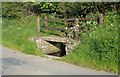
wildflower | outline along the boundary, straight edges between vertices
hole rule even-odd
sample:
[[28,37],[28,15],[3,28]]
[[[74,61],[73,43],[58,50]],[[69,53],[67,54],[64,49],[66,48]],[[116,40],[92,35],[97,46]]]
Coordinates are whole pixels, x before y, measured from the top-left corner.
[[65,29],[68,29],[66,26]]
[[94,20],[93,24],[96,25],[97,24]]
[[88,21],[87,20],[87,24],[90,24],[92,22]]
[[83,15],[80,16],[83,17]]
[[114,24],[109,25],[112,27],[113,25]]

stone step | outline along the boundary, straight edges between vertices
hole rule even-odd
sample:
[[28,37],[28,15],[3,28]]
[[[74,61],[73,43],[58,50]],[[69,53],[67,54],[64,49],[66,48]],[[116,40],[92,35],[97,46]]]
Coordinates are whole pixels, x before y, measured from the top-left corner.
[[68,38],[64,37],[54,36],[51,36],[47,37],[42,37],[40,38],[46,41],[57,42],[62,43],[66,43]]
[[60,49],[46,41],[40,38],[38,39],[36,39],[37,47],[43,50],[45,54],[49,54],[58,52],[62,51]]

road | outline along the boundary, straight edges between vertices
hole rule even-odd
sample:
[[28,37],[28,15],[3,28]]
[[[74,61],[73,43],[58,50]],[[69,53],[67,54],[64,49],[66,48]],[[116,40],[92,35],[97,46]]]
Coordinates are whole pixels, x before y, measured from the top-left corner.
[[2,49],[2,57],[0,57],[0,60],[2,60],[2,75],[115,75],[114,73],[110,73],[102,71],[98,71],[91,69],[81,67],[66,63],[66,62],[54,60],[50,58],[43,58],[38,56],[30,55],[25,54],[20,52],[16,50],[11,49],[0,46]]

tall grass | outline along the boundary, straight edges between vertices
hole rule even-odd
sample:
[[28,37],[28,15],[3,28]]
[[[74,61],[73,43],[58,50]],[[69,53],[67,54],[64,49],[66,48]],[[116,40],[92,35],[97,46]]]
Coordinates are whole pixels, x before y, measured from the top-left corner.
[[43,52],[37,48],[36,44],[33,42],[29,40],[28,39],[32,37],[35,37],[36,35],[36,18],[37,20],[36,16],[28,16],[30,17],[26,17],[23,19],[16,19],[12,20],[8,19],[3,19],[2,24],[2,43],[4,46],[12,48],[18,50],[22,51],[24,53],[35,55],[43,55]]
[[107,13],[104,18],[104,24],[100,25],[89,22],[91,23],[87,24],[86,22],[85,26],[88,26],[93,25],[90,28],[91,31],[86,33],[82,33],[81,39],[81,43],[79,45],[74,51],[74,52],[71,53],[65,57],[63,57],[63,60],[74,64],[83,66],[91,68],[94,68],[100,70],[104,70],[117,73],[118,71],[118,50],[119,52],[118,47],[118,29],[119,15],[116,13]]

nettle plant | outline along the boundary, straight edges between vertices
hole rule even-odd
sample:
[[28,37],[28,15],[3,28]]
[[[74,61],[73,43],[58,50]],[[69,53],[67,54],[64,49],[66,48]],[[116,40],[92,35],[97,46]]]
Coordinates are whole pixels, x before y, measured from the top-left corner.
[[[87,27],[88,27],[93,31],[86,33],[84,36],[87,38],[84,38],[83,42],[88,45],[89,45],[91,51],[95,53],[94,54],[90,54],[90,55],[94,55],[95,56],[101,61],[106,61],[113,62],[117,63],[118,59],[118,18],[119,16],[117,14],[111,13],[109,14],[106,16],[105,15],[105,20],[103,25],[97,25],[94,21],[93,23],[91,22],[87,22]],[[96,24],[93,24],[94,23]]]

